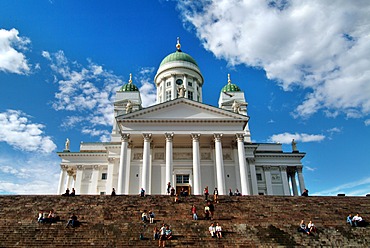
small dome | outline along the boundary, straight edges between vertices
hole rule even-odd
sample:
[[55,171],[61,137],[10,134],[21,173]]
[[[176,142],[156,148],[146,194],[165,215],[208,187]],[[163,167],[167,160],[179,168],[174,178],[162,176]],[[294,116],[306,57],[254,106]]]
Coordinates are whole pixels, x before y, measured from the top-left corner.
[[132,75],[130,72],[130,78],[128,83],[123,85],[120,89],[119,91],[132,91],[130,92],[135,91],[139,91],[138,87],[132,83]]
[[222,92],[238,92],[242,90],[235,84],[233,84],[231,83],[230,74],[228,74],[228,84],[223,87],[221,91]]

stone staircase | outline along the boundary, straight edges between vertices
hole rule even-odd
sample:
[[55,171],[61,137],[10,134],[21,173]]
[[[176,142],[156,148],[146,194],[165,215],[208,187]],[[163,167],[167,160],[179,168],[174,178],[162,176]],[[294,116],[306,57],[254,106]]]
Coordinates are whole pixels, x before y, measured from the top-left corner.
[[[53,196],[0,196],[0,247],[85,247],[89,246],[102,247],[158,247],[158,241],[154,241],[152,233],[154,226],[160,227],[163,222],[170,225],[174,235],[174,239],[167,242],[165,247],[289,247],[304,246],[337,247],[368,247],[370,243],[370,226],[363,228],[353,228],[346,224],[346,216],[350,213],[354,214],[358,212],[366,220],[370,221],[370,197],[297,197],[263,196],[246,196],[238,197],[220,196],[220,202],[215,204],[216,208],[214,222],[219,222],[224,229],[224,237],[220,239],[211,238],[208,232],[208,227],[212,221],[202,219],[205,202],[202,196],[189,196],[182,199],[180,203],[174,203],[174,198],[159,195],[142,197],[121,195],[117,196],[98,196],[85,195],[73,197]],[[53,209],[62,220],[51,224],[41,224],[37,222],[38,210],[48,211]],[[317,236],[310,236],[296,231],[301,218],[307,222],[311,219],[319,229]],[[155,211],[156,216],[154,224],[142,224],[141,219],[141,213],[143,209]],[[78,217],[82,224],[75,228],[64,228],[71,213],[75,213]],[[196,221],[192,220],[191,209],[192,204],[196,205],[200,219]],[[144,234],[144,240],[140,240],[140,233]]]

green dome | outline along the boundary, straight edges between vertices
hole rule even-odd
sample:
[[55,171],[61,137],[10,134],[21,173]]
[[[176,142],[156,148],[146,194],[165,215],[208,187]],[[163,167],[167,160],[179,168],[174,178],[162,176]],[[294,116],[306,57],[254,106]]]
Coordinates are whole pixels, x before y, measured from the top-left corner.
[[239,87],[235,84],[228,83],[228,84],[223,87],[221,91],[224,92],[236,92],[241,91]]
[[228,74],[228,84],[223,87],[221,91],[222,92],[238,92],[242,90],[235,84],[233,84],[231,83],[230,74]]
[[161,66],[167,63],[175,61],[182,61],[189,62],[197,66],[198,66],[195,60],[189,55],[185,53],[180,50],[178,50],[175,52],[170,54],[163,59],[160,65]]
[[128,83],[126,84],[121,87],[119,91],[139,91],[138,87],[131,83]]
[[121,87],[119,91],[126,91],[130,92],[135,91],[139,91],[138,87],[133,84],[132,83],[132,75],[130,72],[130,76],[129,81],[127,84],[125,84]]

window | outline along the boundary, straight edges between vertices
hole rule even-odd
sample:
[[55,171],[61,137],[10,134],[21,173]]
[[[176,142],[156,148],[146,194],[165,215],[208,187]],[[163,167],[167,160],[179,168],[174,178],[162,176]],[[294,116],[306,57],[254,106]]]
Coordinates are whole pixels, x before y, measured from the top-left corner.
[[193,100],[193,92],[192,91],[188,91],[188,99]]
[[171,91],[166,91],[166,101],[172,100],[171,99]]
[[100,195],[105,195],[107,193],[105,192],[100,192]]
[[188,82],[188,86],[192,87],[193,83],[192,85],[192,82]]
[[171,81],[167,81],[166,84],[167,87],[170,87],[171,85]]
[[189,182],[189,176],[188,174],[186,175],[176,175],[176,183],[181,184],[188,184]]
[[101,179],[103,180],[107,180],[107,173],[102,173],[102,175]]
[[182,85],[183,83],[184,82],[180,79],[177,79],[176,82],[177,85]]
[[258,181],[262,181],[262,174],[258,173],[256,175]]

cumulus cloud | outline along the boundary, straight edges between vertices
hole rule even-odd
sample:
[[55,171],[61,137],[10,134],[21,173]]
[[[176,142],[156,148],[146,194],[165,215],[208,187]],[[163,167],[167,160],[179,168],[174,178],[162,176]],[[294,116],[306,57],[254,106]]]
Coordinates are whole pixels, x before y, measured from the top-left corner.
[[370,4],[366,1],[348,1],[342,0],[331,2],[316,0],[302,0],[298,1],[288,0],[272,0],[266,1],[254,0],[220,0],[198,1],[185,0],[178,3],[178,7],[184,19],[185,24],[195,29],[205,48],[213,53],[217,58],[224,59],[231,65],[244,64],[248,66],[261,68],[265,71],[268,78],[274,80],[285,90],[305,89],[309,92],[297,107],[294,113],[294,117],[307,117],[321,110],[329,114],[337,114],[342,113],[351,118],[363,117],[370,114],[370,70],[370,14]]
[[370,119],[365,120],[364,122],[366,126],[370,126]]
[[3,157],[7,155],[2,154],[0,158],[0,194],[55,194],[57,190],[60,169],[59,165],[60,161],[56,154],[40,154],[30,153],[23,158],[24,154],[20,154],[16,157]]
[[152,105],[156,103],[156,89],[153,83],[151,83],[153,77],[153,73],[155,69],[156,68],[150,67],[151,68],[146,67],[148,68],[142,68],[139,73],[139,80],[141,84],[141,85],[139,89],[141,95],[143,107],[147,107]]
[[27,46],[30,42],[29,38],[24,37],[20,37],[18,30],[14,29],[8,30],[4,29],[0,29],[0,71],[19,74],[27,74],[30,70],[30,66],[25,55],[21,52],[27,50]]
[[43,130],[45,125],[33,123],[29,120],[30,116],[27,115],[20,111],[14,110],[7,110],[6,112],[0,113],[0,142],[5,142],[11,146],[22,151],[33,152],[52,153],[56,148],[56,146],[50,137],[45,135]]
[[272,142],[284,144],[290,144],[292,141],[293,138],[296,142],[303,142],[301,143],[312,142],[319,142],[325,139],[325,136],[323,135],[306,134],[304,133],[301,134],[297,133],[293,134],[289,133],[285,132],[287,133],[277,134],[272,135],[269,139],[269,142]]

